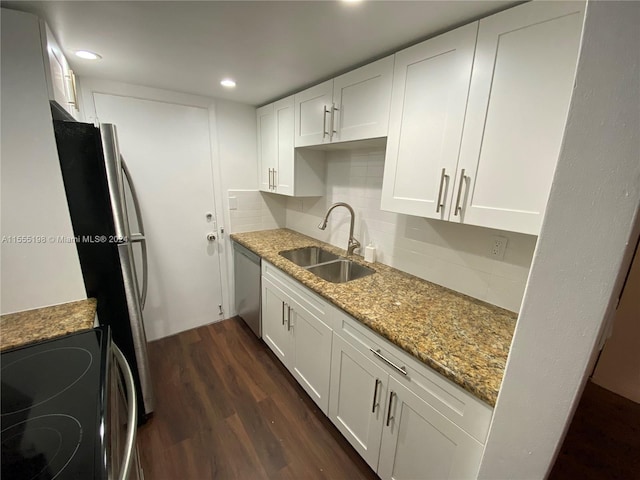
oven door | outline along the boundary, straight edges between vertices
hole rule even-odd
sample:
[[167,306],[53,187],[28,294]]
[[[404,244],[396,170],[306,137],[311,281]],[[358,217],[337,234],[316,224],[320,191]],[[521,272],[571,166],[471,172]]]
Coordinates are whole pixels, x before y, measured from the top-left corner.
[[139,460],[136,442],[137,416],[137,405],[134,381],[131,370],[122,353],[116,345],[112,342],[112,354],[110,360],[108,394],[108,403],[106,424],[107,428],[107,441],[108,479],[113,480],[143,480],[143,475]]

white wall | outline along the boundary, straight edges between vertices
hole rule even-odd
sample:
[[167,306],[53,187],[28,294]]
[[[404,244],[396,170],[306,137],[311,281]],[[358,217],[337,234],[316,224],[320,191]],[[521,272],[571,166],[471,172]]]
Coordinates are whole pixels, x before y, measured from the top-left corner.
[[[45,77],[38,19],[30,14],[2,9],[1,44],[1,217],[1,291],[0,310],[2,314],[41,307],[87,298],[75,244],[58,241],[58,237],[73,238],[73,233],[56,147]],[[12,243],[11,236],[25,236],[39,239],[44,243]]]
[[226,192],[231,189],[246,189],[255,188],[257,184],[257,160],[255,108],[247,105],[228,101],[142,86],[122,83],[90,77],[81,77],[79,82],[84,120],[90,122],[95,121],[95,109],[93,105],[92,92],[99,92],[207,108],[209,112],[212,158],[212,179],[214,188],[215,214],[217,221],[219,251],[222,276],[223,306],[226,318],[235,314],[231,285],[233,285],[233,271],[232,250],[229,237],[230,219]]
[[593,362],[603,325],[615,306],[638,234],[637,215],[640,202],[640,65],[638,53],[640,42],[640,2],[591,2],[588,6],[575,87],[563,144],[540,237],[486,446],[479,474],[480,479],[543,479],[553,463]]
[[[537,237],[532,236],[440,221],[381,211],[380,204],[384,158],[384,150],[362,150],[326,152],[327,180],[327,195],[321,198],[288,198],[287,203],[286,227],[346,249],[349,226],[348,210],[340,208],[333,211],[325,231],[318,230],[317,226],[332,203],[342,201],[349,203],[356,212],[355,236],[364,246],[372,242],[377,248],[378,261],[438,284],[513,311],[519,310]],[[503,260],[495,260],[488,255],[492,235],[499,235],[508,238],[507,249]]]

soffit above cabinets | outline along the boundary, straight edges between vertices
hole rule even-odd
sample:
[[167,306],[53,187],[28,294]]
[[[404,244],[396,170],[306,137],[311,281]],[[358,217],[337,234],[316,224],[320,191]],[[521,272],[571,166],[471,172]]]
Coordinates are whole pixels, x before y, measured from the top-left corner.
[[[90,76],[194,94],[222,98],[254,105],[261,105],[347,71],[441,32],[520,3],[512,1],[366,1],[355,3],[324,1],[268,1],[147,1],[143,2],[79,1],[2,1],[3,7],[32,12],[42,17],[51,27],[77,76]],[[98,62],[83,61],[72,54],[79,49],[95,51],[104,57]],[[224,89],[218,82],[228,76],[236,79],[237,87],[231,90]]]

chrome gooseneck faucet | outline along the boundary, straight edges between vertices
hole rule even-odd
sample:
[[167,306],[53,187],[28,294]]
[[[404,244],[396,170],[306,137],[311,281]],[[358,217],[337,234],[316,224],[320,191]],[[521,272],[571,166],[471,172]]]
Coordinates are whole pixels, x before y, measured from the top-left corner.
[[360,242],[354,238],[353,234],[354,230],[354,222],[355,214],[353,208],[349,204],[342,202],[337,202],[332,205],[328,210],[322,222],[318,226],[319,229],[324,230],[326,229],[328,218],[331,212],[337,207],[343,206],[349,210],[351,216],[350,223],[350,229],[348,243],[347,254],[352,255],[355,249],[360,248],[361,246]]

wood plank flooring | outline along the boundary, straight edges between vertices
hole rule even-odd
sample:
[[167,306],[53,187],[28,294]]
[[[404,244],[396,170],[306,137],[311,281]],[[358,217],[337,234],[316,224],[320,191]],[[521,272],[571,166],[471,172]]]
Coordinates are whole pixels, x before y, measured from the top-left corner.
[[263,342],[256,338],[240,319],[236,318],[192,330],[150,343],[149,350],[153,381],[157,399],[156,411],[152,417],[138,432],[138,445],[146,480],[176,479],[193,480],[220,479],[374,479],[378,478],[296,382]]
[[604,480],[640,480],[640,405],[593,383],[588,382],[554,466],[548,480]]

